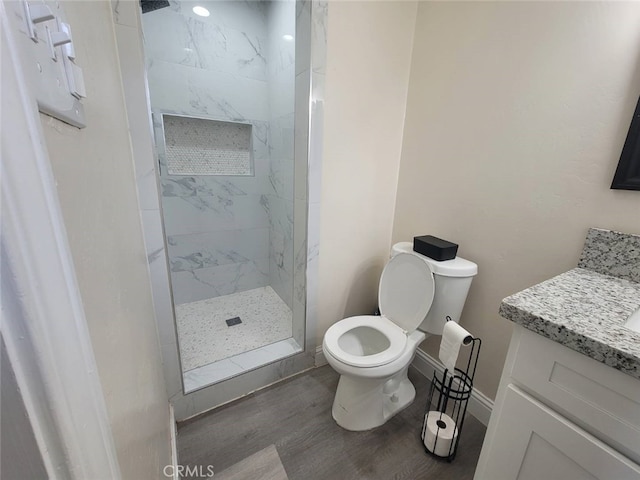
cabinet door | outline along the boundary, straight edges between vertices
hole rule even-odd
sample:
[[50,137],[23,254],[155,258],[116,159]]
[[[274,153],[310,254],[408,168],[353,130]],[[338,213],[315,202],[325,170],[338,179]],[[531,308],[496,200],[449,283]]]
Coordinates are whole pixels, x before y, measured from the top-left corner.
[[639,380],[519,326],[520,333],[520,342],[511,373],[512,383],[522,385],[522,389],[541,401],[635,462],[640,464],[640,384]]
[[499,413],[493,444],[491,445],[483,471],[478,471],[475,478],[479,480],[556,480],[584,480],[588,479],[611,480],[640,480],[640,467],[631,461],[514,386],[509,385],[506,390],[503,407]]

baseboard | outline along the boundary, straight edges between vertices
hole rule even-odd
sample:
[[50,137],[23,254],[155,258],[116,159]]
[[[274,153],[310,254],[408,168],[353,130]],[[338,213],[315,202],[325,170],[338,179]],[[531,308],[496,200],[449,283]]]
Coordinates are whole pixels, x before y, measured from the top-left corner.
[[315,358],[315,366],[318,367],[328,364],[323,352],[322,345],[320,345],[316,347]]
[[173,480],[179,480],[178,460],[177,451],[177,426],[175,418],[174,408],[172,404],[169,404],[170,422],[169,428],[170,428],[171,455],[171,460],[173,467]]
[[[467,411],[487,427],[494,403],[495,402],[474,388],[471,395],[467,409]],[[434,372],[443,373],[444,367],[436,360],[422,350],[418,349],[412,364],[420,373],[430,380],[433,376]]]

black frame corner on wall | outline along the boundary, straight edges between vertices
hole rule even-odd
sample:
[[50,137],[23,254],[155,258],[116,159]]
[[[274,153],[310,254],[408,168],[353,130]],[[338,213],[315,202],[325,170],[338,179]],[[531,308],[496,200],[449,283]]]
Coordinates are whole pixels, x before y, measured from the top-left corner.
[[610,189],[640,190],[640,98],[635,109],[634,113],[617,168]]

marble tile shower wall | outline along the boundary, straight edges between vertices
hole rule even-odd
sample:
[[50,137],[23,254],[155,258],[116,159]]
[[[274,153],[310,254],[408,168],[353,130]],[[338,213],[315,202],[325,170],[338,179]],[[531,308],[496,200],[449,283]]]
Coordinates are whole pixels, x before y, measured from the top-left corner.
[[[309,367],[309,355],[316,353],[317,272],[319,244],[320,193],[323,123],[323,89],[325,73],[326,29],[328,3],[324,1],[312,2],[301,0],[296,4],[296,44],[303,48],[296,48],[295,169],[294,287],[293,318],[294,338],[299,345],[306,344],[304,353],[247,372],[224,382],[189,393],[184,393],[166,259],[158,188],[156,180],[154,146],[147,114],[149,96],[144,67],[139,2],[135,0],[111,0],[121,68],[125,79],[124,89],[136,169],[136,178],[160,342],[168,394],[178,420],[183,420]],[[307,179],[309,197],[307,202]]]
[[[270,284],[291,307],[291,261],[292,225],[292,194],[287,198],[287,189],[292,190],[292,174],[285,171],[293,162],[293,98],[287,102],[285,92],[292,96],[293,77],[287,86],[284,72],[290,53],[275,46],[276,35],[268,28],[280,28],[282,21],[272,18],[270,9],[280,13],[280,5],[273,9],[268,2],[242,2],[226,1],[206,2],[212,15],[204,19],[193,14],[189,6],[171,0],[171,6],[142,16],[147,56],[147,71],[160,165],[160,177],[168,252],[175,304],[180,304],[268,285]],[[166,174],[161,112],[252,124],[254,175],[245,177],[197,176],[173,176]],[[285,144],[290,137],[290,152],[287,156]],[[271,55],[276,60],[272,68],[267,60]]]
[[[308,118],[308,129],[298,128],[295,133],[295,158],[308,158],[306,165],[296,164],[295,175],[296,225],[307,223],[306,237],[294,236],[294,319],[298,310],[304,310],[307,331],[305,347],[308,351],[316,348],[321,351],[322,338],[316,338],[317,313],[318,265],[320,250],[321,181],[322,173],[324,109],[324,98],[326,67],[327,24],[329,4],[326,0],[311,1],[297,1],[297,43],[310,47],[296,52],[296,125],[302,125]],[[306,199],[306,205],[302,208],[300,199]],[[294,322],[294,338],[296,335],[296,326]],[[308,148],[308,152],[302,152],[302,148]],[[304,28],[308,23],[311,28]]]
[[270,227],[269,234],[269,283],[288,306],[293,310],[293,277],[294,173],[294,109],[295,67],[295,44],[292,38],[296,36],[295,1],[278,1],[269,3],[268,20],[268,41],[267,45],[268,59],[267,76],[268,80],[270,165],[269,176],[271,191],[267,197]]

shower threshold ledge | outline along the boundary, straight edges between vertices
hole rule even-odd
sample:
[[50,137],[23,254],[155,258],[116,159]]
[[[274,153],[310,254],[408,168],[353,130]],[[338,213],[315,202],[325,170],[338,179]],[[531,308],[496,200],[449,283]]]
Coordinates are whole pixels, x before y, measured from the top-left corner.
[[294,355],[303,351],[302,347],[292,337],[236,355],[187,371],[183,373],[184,393],[188,394],[200,389],[242,374],[246,372]]

